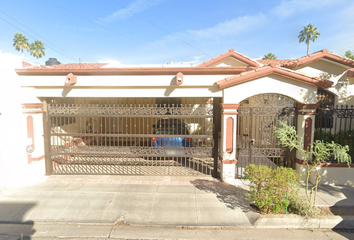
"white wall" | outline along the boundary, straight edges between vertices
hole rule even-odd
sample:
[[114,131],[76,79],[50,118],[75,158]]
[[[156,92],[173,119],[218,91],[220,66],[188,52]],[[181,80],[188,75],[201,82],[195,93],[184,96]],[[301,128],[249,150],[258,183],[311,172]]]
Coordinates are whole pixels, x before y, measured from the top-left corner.
[[259,94],[268,93],[276,93],[284,95],[289,97],[299,102],[304,103],[316,103],[317,87],[303,83],[297,81],[274,75],[263,77],[258,79],[241,84],[228,88],[224,90],[224,103],[239,103],[243,100],[251,96]]
[[21,86],[18,80],[18,76],[13,69],[16,67],[21,67],[22,64],[21,57],[12,54],[0,53],[0,80],[2,84],[0,88],[0,136],[0,185],[6,182],[7,183],[18,180],[23,177],[27,167],[27,155],[26,150],[27,132],[25,115],[23,115],[21,106],[22,100]]
[[35,148],[33,154],[32,152],[32,157],[36,158],[44,155],[44,140],[43,133],[44,135],[43,128],[43,119],[42,114],[32,114],[31,116],[33,117],[34,137],[34,142]]
[[63,90],[64,89],[53,89],[49,88],[41,89],[35,89],[34,93],[39,97],[123,97],[142,98],[151,97],[149,98],[158,97],[222,97],[222,92],[217,89],[213,88],[212,89],[206,88],[170,88],[160,88],[156,89],[152,88],[128,89],[89,89],[80,89],[76,88],[72,89],[68,88]]
[[[144,76],[77,76],[77,82],[74,87],[90,86],[94,87],[97,86],[125,86],[140,87],[144,86],[148,87],[161,86],[165,87],[169,86],[173,86],[177,87],[175,81],[175,75],[148,75]],[[21,86],[55,86],[64,87],[64,83],[66,79],[66,76],[20,76]],[[181,87],[188,86],[206,86],[210,87],[214,85],[214,83],[223,79],[234,75],[184,75],[184,79]]]
[[22,76],[20,77],[24,95],[40,97],[222,97],[222,92],[213,84],[219,80],[232,76],[230,75],[188,75],[184,76],[184,80],[181,86],[176,85],[174,81],[175,75],[165,75],[163,76],[78,76],[76,85],[72,87],[64,87],[65,76]]
[[[349,105],[354,104],[354,83],[353,79],[348,79],[347,75],[347,71],[350,67],[345,66],[328,60],[321,59],[317,61],[301,67],[295,71],[297,71],[313,76],[325,78],[334,82],[333,87],[329,88],[328,90],[336,94],[338,98],[334,104],[347,104]],[[348,80],[349,84],[346,89],[341,86],[338,82],[340,80]],[[344,91],[346,93],[346,99]]]

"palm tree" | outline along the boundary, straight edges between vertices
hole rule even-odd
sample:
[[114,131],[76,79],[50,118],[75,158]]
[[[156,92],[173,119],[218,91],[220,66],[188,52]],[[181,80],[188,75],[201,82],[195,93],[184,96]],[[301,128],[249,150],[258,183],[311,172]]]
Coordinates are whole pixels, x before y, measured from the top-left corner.
[[36,40],[35,42],[30,45],[30,52],[33,57],[36,57],[37,63],[38,65],[39,63],[38,59],[44,56],[45,54],[45,49],[44,45],[40,40]]
[[14,36],[13,43],[14,41],[13,45],[15,48],[17,50],[22,52],[22,59],[24,59],[24,50],[28,51],[29,49],[29,45],[28,40],[24,35],[20,33],[16,33]]
[[267,59],[271,60],[274,60],[278,58],[272,53],[268,53],[267,55],[263,55],[265,56],[261,59],[264,60],[269,60]]
[[306,42],[307,46],[307,55],[309,55],[309,44],[312,39],[313,42],[317,40],[318,36],[320,36],[320,33],[318,32],[318,28],[317,28],[313,25],[309,23],[307,26],[304,26],[304,29],[300,31],[300,33],[298,37],[299,39],[299,43],[304,42]]
[[345,52],[345,57],[349,58],[350,59],[354,60],[354,56],[352,51],[349,50]]

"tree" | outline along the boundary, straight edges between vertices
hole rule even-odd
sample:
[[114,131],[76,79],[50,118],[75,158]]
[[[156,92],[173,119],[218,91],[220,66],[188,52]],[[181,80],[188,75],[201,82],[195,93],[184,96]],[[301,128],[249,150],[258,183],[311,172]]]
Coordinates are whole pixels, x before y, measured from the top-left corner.
[[345,57],[349,58],[350,59],[354,60],[354,56],[352,51],[349,50],[345,52]]
[[268,53],[267,55],[263,55],[265,56],[261,59],[264,60],[269,60],[267,59],[272,60],[277,59],[277,57],[272,53]]
[[38,59],[44,56],[45,54],[45,49],[44,45],[40,40],[36,40],[35,42],[30,45],[30,52],[33,57],[36,57],[37,63],[38,65],[39,63]]
[[17,50],[22,52],[22,59],[24,59],[24,50],[28,51],[30,46],[29,45],[28,40],[24,35],[20,33],[16,33],[14,36],[13,43],[14,41],[13,45],[15,48]]
[[[290,126],[285,122],[279,120],[279,127],[275,128],[275,136],[279,142],[279,144],[283,147],[289,148],[290,151],[296,149],[302,157],[307,167],[306,180],[306,194],[310,204],[314,205],[316,201],[317,191],[318,185],[321,179],[317,166],[324,162],[329,162],[332,158],[339,163],[347,163],[349,168],[352,161],[351,157],[348,153],[349,149],[348,145],[343,146],[334,142],[326,142],[318,140],[314,141],[311,148],[305,149],[303,148],[302,139],[299,135],[298,137],[295,127]],[[314,185],[311,187],[309,186],[311,174],[314,174]]]
[[318,28],[317,28],[313,25],[309,23],[307,26],[304,26],[304,29],[300,31],[300,33],[298,37],[299,39],[299,43],[304,42],[307,44],[307,55],[309,55],[309,44],[312,39],[313,42],[317,40],[318,36],[320,36],[320,33],[318,32]]

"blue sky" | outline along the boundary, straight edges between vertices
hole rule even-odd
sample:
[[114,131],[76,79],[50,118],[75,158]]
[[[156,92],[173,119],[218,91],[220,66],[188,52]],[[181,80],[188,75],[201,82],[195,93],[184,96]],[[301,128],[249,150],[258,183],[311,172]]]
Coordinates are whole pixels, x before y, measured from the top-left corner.
[[[271,51],[279,59],[297,58],[306,55],[306,44],[297,42],[299,31],[310,22],[318,28],[321,35],[317,41],[310,44],[310,53],[325,48],[342,56],[346,50],[354,50],[354,0],[286,0],[282,1],[268,0],[250,0],[246,1],[236,0],[87,0],[31,0],[17,0],[9,1],[1,0],[0,17],[0,51],[21,55],[12,47],[14,34],[21,32],[32,42],[40,38],[46,47],[46,56],[39,60],[43,64],[50,57],[54,57],[63,63],[80,62],[99,62],[118,61],[124,64],[164,64],[168,62],[198,64],[227,51],[231,48],[252,58],[260,58]],[[27,52],[24,57],[31,62],[36,62]]]

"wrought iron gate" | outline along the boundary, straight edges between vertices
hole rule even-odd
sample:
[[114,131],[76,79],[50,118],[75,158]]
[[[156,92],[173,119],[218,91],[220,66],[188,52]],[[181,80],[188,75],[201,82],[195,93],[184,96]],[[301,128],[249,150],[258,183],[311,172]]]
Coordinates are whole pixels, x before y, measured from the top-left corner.
[[62,104],[50,103],[46,104],[45,118],[46,156],[49,174],[111,174],[134,175],[186,175],[213,174],[215,163],[213,153],[214,144],[213,135],[213,105],[204,102],[196,104],[119,104]]
[[279,120],[286,121],[289,125],[296,126],[296,111],[295,102],[291,99],[285,96],[277,94],[260,94],[249,98],[241,102],[238,112],[237,146],[237,156],[238,162],[236,168],[236,174],[237,178],[242,178],[243,176],[244,167],[250,164],[265,165],[273,169],[280,166],[294,167],[294,152],[289,153],[289,150],[277,146],[277,142],[274,136],[274,126],[278,126]]

